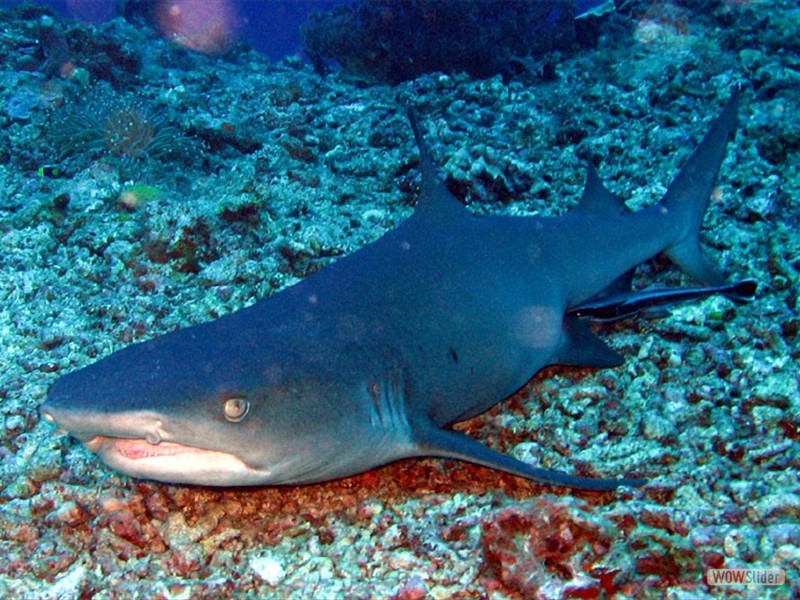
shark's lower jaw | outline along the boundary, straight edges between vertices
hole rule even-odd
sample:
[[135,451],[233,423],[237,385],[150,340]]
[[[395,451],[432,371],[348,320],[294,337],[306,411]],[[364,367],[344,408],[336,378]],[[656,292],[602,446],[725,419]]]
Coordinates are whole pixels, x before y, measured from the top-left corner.
[[154,444],[142,439],[117,438],[102,436],[95,436],[84,442],[85,447],[95,453],[108,465],[118,471],[127,475],[171,483],[181,483],[217,486],[255,485],[267,483],[271,473],[254,469],[232,454],[189,446],[172,442],[161,442]]

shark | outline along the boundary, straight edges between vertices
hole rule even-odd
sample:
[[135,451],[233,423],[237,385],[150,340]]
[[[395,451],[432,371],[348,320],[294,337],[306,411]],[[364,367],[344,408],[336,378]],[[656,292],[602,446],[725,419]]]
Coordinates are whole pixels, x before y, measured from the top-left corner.
[[[453,428],[453,424],[479,415],[524,387],[538,371],[549,365],[615,367],[624,359],[593,332],[592,322],[637,315],[641,310],[721,292],[742,301],[755,295],[754,283],[729,283],[700,249],[700,229],[729,140],[735,136],[740,93],[736,89],[658,203],[634,212],[607,189],[591,166],[579,203],[562,216],[474,216],[449,190],[440,175],[415,112],[408,113],[420,156],[421,182],[415,212],[393,230],[294,285],[237,312],[126,347],[55,380],[39,410],[42,418],[74,437],[110,467],[130,476],[170,483],[215,486],[287,485],[308,484],[354,475],[400,459],[434,457],[471,462],[544,484],[599,491],[646,484],[641,468],[626,477],[589,477],[537,467],[498,451]],[[635,292],[628,287],[634,268],[662,253],[699,284],[696,288]]]

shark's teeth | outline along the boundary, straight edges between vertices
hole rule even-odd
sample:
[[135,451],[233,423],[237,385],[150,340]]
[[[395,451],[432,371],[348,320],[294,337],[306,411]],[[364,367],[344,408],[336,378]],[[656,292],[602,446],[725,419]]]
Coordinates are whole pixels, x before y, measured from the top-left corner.
[[112,442],[114,451],[125,458],[135,460],[152,457],[169,456],[190,452],[195,452],[196,449],[188,446],[167,442],[162,442],[157,444],[153,444],[148,441],[139,439],[117,439]]

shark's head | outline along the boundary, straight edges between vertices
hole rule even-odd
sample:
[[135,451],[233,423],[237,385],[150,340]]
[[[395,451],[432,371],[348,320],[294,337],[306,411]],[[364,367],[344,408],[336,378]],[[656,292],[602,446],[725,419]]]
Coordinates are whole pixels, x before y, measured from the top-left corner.
[[357,443],[376,433],[369,428],[374,411],[374,383],[348,364],[331,364],[331,355],[349,361],[349,354],[321,352],[319,343],[310,338],[308,349],[297,345],[302,334],[241,327],[243,311],[214,322],[181,330],[120,350],[94,364],[64,376],[55,382],[41,408],[42,417],[73,435],[111,467],[132,476],[168,482],[224,486],[312,482],[362,471]]

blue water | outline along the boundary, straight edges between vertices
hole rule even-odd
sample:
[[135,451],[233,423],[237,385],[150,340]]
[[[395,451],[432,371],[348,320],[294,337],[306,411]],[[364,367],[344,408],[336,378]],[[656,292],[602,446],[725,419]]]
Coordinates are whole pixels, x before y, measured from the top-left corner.
[[[323,12],[331,10],[335,6],[354,3],[342,0],[230,0],[226,3],[233,7],[238,18],[236,32],[240,40],[250,45],[256,50],[275,60],[300,53],[301,47],[299,28],[311,12]],[[0,0],[0,8],[23,4],[31,4],[50,7],[57,13],[68,18],[73,18],[86,23],[98,24],[113,18],[118,14],[117,2],[108,0],[18,0]],[[604,0],[576,0],[576,14],[596,5],[602,4]]]
[[[240,39],[275,60],[298,53],[301,49],[299,27],[311,12],[329,10],[335,6],[348,3],[341,0],[271,0],[267,1],[245,0],[230,0],[229,4],[233,7],[238,17],[237,32]],[[33,2],[29,0],[0,0],[0,7],[7,7],[24,4],[31,4],[49,7],[60,15],[87,23],[98,24],[113,18],[118,15],[117,2],[110,0],[37,0]]]

